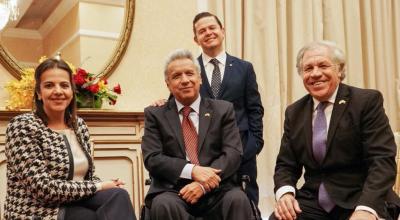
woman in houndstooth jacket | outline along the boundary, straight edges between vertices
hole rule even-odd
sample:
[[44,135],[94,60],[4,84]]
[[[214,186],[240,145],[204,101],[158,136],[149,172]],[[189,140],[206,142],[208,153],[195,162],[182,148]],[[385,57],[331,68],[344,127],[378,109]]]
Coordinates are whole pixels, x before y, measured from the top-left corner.
[[87,220],[94,219],[136,219],[128,193],[121,188],[124,184],[122,180],[102,181],[93,175],[94,170],[93,163],[90,155],[91,149],[88,129],[84,121],[76,115],[75,89],[72,78],[72,71],[64,61],[59,59],[47,59],[38,66],[35,72],[35,78],[36,82],[34,99],[35,107],[33,112],[20,115],[12,119],[7,127],[6,136],[7,178],[7,190],[4,219],[83,219]]

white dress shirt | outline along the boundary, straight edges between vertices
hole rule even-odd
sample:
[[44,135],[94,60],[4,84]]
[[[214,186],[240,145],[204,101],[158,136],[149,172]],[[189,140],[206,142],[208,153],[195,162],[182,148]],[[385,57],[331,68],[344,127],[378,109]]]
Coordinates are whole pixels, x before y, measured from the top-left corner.
[[[211,85],[212,75],[214,69],[214,65],[211,63],[209,62],[214,58],[207,55],[204,53],[202,53],[202,59],[204,66],[207,78],[210,85]],[[215,57],[219,62],[218,66],[219,66],[220,71],[221,75],[221,83],[222,81],[224,76],[226,61],[227,56],[225,51],[223,51]]]

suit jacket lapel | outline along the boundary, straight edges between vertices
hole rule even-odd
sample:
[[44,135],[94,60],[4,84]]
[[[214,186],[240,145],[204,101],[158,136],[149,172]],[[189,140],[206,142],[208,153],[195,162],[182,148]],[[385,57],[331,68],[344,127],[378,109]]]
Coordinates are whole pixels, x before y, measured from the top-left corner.
[[184,141],[183,142],[183,137],[181,125],[177,108],[174,97],[173,98],[169,100],[167,110],[166,108],[165,115],[167,120],[177,139],[180,146],[181,152],[182,150],[183,155],[186,155]]
[[202,85],[202,87],[204,87],[206,92],[209,93],[209,97],[214,97],[212,92],[210,84],[207,77],[204,65],[202,58],[202,56],[201,54],[198,58],[198,61],[200,65],[201,69]]
[[[313,105],[313,101],[311,96],[309,96],[309,98],[304,109],[304,126],[306,126],[304,129],[306,140],[307,152],[309,156],[309,158],[314,158],[313,154],[312,143],[312,123]],[[319,164],[315,161],[314,159],[315,163]]]
[[334,104],[328,132],[327,143],[327,153],[329,149],[336,130],[339,122],[344,112],[348,105],[349,100],[350,100],[348,87],[340,82],[335,102]]
[[227,87],[227,85],[229,85],[231,80],[233,79],[232,75],[233,75],[235,70],[234,65],[234,61],[233,57],[228,54],[227,55],[225,66],[224,75],[223,79],[221,83],[220,91],[219,92],[218,97],[222,97]]
[[213,116],[213,110],[210,105],[208,101],[202,97],[200,105],[199,120],[198,139],[198,153],[200,153],[202,147],[211,121],[211,119]]

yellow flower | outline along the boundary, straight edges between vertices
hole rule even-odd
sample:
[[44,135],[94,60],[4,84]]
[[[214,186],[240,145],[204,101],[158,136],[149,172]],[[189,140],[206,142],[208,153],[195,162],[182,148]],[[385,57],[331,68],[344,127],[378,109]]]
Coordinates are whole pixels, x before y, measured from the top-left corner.
[[73,64],[69,62],[64,60],[68,65],[72,71],[73,75],[77,74],[76,73],[76,68]]
[[21,76],[21,80],[13,80],[7,83],[5,87],[6,90],[9,94],[9,100],[6,100],[6,109],[12,110],[27,109],[32,109],[32,102],[33,98],[35,81],[34,76],[34,68],[27,68],[23,70]]
[[102,92],[107,92],[109,90],[107,86],[106,85],[104,80],[100,80],[98,83],[99,87],[99,91]]
[[41,63],[47,59],[47,56],[41,56],[39,60],[39,63]]

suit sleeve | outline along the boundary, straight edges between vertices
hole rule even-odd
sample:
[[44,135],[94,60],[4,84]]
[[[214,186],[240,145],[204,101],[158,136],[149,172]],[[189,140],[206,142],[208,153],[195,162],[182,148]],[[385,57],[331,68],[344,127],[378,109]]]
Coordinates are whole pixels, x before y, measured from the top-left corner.
[[285,186],[291,186],[295,188],[298,180],[302,173],[302,166],[299,164],[295,154],[292,149],[291,134],[290,127],[290,117],[287,109],[285,113],[284,130],[283,137],[282,135],[280,150],[277,159],[275,168],[274,179],[275,186],[274,191],[276,192],[280,187]]
[[221,152],[220,156],[213,161],[210,166],[214,168],[222,170],[221,178],[223,180],[232,176],[236,172],[239,167],[241,159],[242,151],[242,146],[240,138],[239,130],[236,124],[235,116],[233,106],[229,103],[229,107],[221,120],[221,126],[222,141]]
[[262,105],[255,74],[254,69],[251,63],[250,63],[247,68],[246,95],[245,93],[246,103],[246,110],[248,119],[249,129],[249,134],[247,143],[242,143],[246,145],[244,155],[244,160],[252,158],[255,155],[261,152],[264,144],[263,137],[263,120],[264,110]]
[[15,181],[19,181],[24,187],[25,189],[29,189],[30,195],[45,204],[56,204],[75,201],[94,194],[96,190],[95,182],[91,181],[78,181],[59,179],[55,179],[51,177],[50,172],[52,172],[49,168],[42,150],[40,141],[42,132],[40,131],[41,127],[30,121],[18,119],[19,120],[12,120],[8,126],[6,132],[6,155],[8,159],[8,168],[10,173],[14,174],[8,178],[14,178]]
[[396,152],[396,147],[393,134],[383,107],[383,96],[379,92],[373,93],[372,97],[368,97],[368,103],[361,114],[361,131],[362,145],[364,149],[364,159],[368,166],[368,172],[359,201],[358,205],[362,205],[370,207],[377,211],[379,213],[383,213],[384,206],[384,202],[389,191],[394,184],[396,175],[396,164],[395,160]]
[[144,163],[147,170],[149,171],[150,175],[169,182],[170,183],[175,185],[179,179],[182,171],[187,162],[185,159],[180,158],[165,154],[163,151],[162,135],[161,134],[157,119],[153,112],[146,108],[144,112],[145,116],[145,126],[144,135],[142,139],[142,150],[144,158]]

